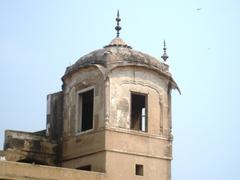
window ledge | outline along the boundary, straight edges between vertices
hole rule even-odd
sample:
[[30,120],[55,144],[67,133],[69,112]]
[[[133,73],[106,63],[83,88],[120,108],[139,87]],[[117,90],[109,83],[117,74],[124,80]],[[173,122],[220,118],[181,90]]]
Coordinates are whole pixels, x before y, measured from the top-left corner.
[[91,133],[95,130],[93,128],[85,131],[77,132],[76,131],[75,136],[77,136]]

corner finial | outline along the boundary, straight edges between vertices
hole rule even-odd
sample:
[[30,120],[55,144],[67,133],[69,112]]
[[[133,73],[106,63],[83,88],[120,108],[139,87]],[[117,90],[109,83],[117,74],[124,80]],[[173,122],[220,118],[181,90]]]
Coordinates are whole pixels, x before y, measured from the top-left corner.
[[166,43],[164,39],[164,47],[163,48],[164,52],[162,56],[161,57],[165,62],[168,58],[168,56],[166,52],[167,47],[166,49]]
[[121,18],[119,16],[119,11],[118,9],[116,21],[117,21],[117,27],[116,25],[115,29],[117,32],[117,36],[118,38],[120,33],[119,32],[121,29],[121,25],[120,27],[119,23],[121,20]]

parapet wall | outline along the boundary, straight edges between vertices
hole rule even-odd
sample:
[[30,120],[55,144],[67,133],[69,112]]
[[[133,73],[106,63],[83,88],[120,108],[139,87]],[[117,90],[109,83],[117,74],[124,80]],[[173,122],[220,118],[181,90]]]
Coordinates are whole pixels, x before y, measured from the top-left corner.
[[22,163],[5,161],[0,161],[0,180],[65,180],[63,179],[70,180],[105,180],[105,174],[101,173],[84,171],[71,169],[63,168],[38,165]]
[[34,162],[38,164],[51,165],[55,165],[56,163],[56,159],[57,143],[51,142],[50,142],[48,138],[43,135],[39,135],[38,133],[33,133],[17,131],[7,130],[5,132],[5,142],[4,147],[6,160],[11,161],[18,161],[25,162],[29,161],[30,162]]

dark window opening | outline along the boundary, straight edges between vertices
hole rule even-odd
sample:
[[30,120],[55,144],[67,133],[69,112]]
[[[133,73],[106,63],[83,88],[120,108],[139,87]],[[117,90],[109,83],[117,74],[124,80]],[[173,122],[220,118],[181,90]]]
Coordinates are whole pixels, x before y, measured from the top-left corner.
[[135,175],[143,176],[143,165],[137,164],[136,163],[135,170]]
[[94,90],[92,90],[79,94],[79,118],[78,131],[85,131],[93,128],[93,106]]
[[91,171],[91,165],[87,165],[85,166],[77,167],[76,169],[80,170]]
[[146,104],[147,96],[141,94],[137,94],[133,93],[131,95],[131,129],[135,130],[146,131],[147,131],[147,109]]

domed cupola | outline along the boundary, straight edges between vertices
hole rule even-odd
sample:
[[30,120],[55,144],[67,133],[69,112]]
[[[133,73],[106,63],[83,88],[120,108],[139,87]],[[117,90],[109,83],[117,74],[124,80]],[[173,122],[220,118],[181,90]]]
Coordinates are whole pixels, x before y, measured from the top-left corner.
[[[114,28],[117,30],[117,36],[109,44],[105,46],[101,49],[98,49],[87,54],[78,59],[74,64],[66,68],[66,71],[63,77],[63,79],[75,72],[79,69],[88,66],[95,65],[99,65],[109,70],[118,66],[140,66],[151,69],[161,74],[170,78],[173,82],[175,89],[177,86],[173,79],[172,80],[171,74],[169,71],[169,66],[165,63],[145,53],[135,50],[130,46],[126,43],[125,43],[123,39],[119,37],[119,32],[121,29],[119,23],[121,20],[118,13],[116,20],[118,25]],[[165,62],[168,57],[166,54],[165,40],[164,43],[164,53],[162,58]]]
[[[71,66],[67,67],[66,71],[62,79],[63,83],[61,91],[48,95],[47,100],[47,126],[46,130],[34,133],[16,132],[7,131],[6,135],[5,150],[7,159],[22,162],[35,162],[43,164],[54,165],[69,168],[99,172],[102,173],[93,173],[81,172],[82,176],[75,176],[75,172],[70,178],[91,179],[118,180],[128,179],[135,180],[171,180],[172,140],[173,140],[172,131],[171,93],[172,89],[179,89],[168,69],[170,67],[164,62],[168,59],[165,40],[164,42],[163,53],[161,61],[149,55],[133,49],[119,37],[119,32],[121,28],[119,24],[121,20],[118,12],[116,20],[118,25],[115,28],[117,32],[117,36],[107,45],[84,56],[79,59]],[[53,168],[52,172],[59,175],[60,179],[68,176],[63,176],[65,169],[59,170]]]
[[[164,52],[161,61],[145,53],[135,50],[119,37],[119,32],[121,28],[119,24],[120,20],[118,12],[116,20],[118,25],[114,28],[117,30],[117,36],[107,45],[100,49],[90,52],[79,59],[71,66],[67,67],[66,71],[62,79],[63,81],[63,139],[62,164],[66,167],[78,167],[80,170],[86,168],[101,172],[107,172],[109,179],[136,179],[136,176],[145,176],[145,179],[153,179],[170,180],[170,160],[172,159],[171,148],[172,137],[171,104],[171,89],[178,89],[178,87],[169,71],[169,67],[165,62],[168,58],[165,42],[163,47]],[[113,172],[118,169],[117,177]]]

